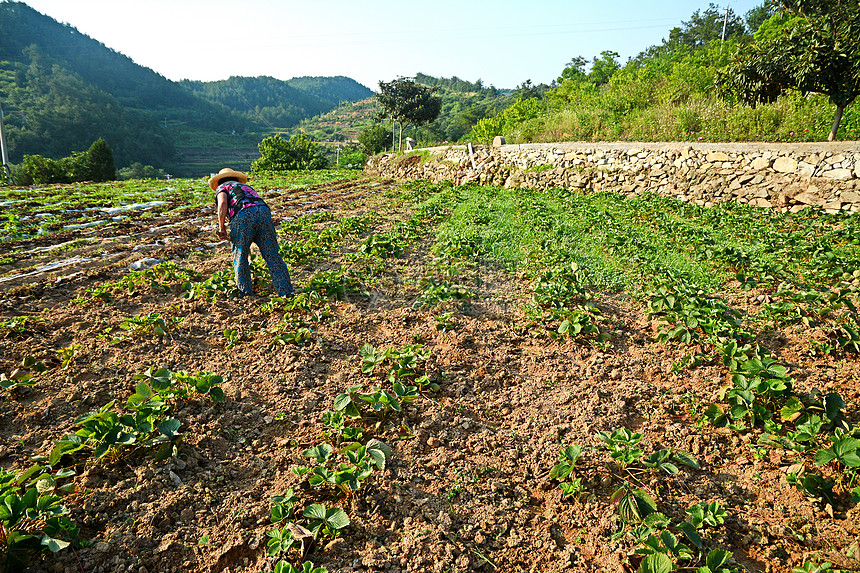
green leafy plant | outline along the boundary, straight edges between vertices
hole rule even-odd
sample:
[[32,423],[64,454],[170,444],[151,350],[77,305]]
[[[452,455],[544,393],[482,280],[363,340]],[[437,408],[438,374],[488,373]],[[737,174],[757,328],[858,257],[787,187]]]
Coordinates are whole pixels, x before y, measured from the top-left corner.
[[[309,467],[305,466],[294,467],[293,472],[301,476],[307,476],[308,482],[313,487],[321,486],[334,488],[344,494],[350,495],[361,488],[364,482],[372,476],[375,470],[383,470],[392,453],[390,447],[378,440],[372,439],[363,445],[356,442],[344,447],[338,452],[330,444],[321,444],[308,449],[302,454],[306,457],[317,462],[316,466]],[[346,457],[346,462],[335,463],[334,457],[342,455]]]
[[679,463],[695,469],[699,468],[699,462],[687,452],[677,451],[671,448],[665,448],[653,452],[647,456],[643,457],[640,463],[646,467],[660,470],[673,475],[678,474],[679,470],[675,463]]
[[860,439],[855,438],[845,432],[841,429],[837,428],[829,438],[832,444],[829,448],[819,450],[815,457],[815,461],[816,465],[823,465],[832,461],[836,461],[849,468],[853,468],[860,467],[860,455],[857,454],[860,449]]
[[274,556],[281,553],[285,553],[292,547],[299,542],[294,537],[288,526],[285,526],[279,529],[275,528],[267,531],[268,542],[267,543],[267,555]]
[[560,461],[550,470],[549,479],[563,480],[569,477],[582,452],[582,447],[575,444],[565,448],[560,452],[559,457]]
[[166,319],[158,313],[149,313],[149,314],[126,318],[120,323],[119,328],[125,331],[127,334],[116,338],[110,343],[115,344],[127,341],[132,338],[147,336],[152,336],[162,342],[186,317],[175,317]]
[[625,428],[621,428],[610,433],[605,431],[598,432],[596,437],[605,444],[605,448],[610,452],[610,456],[624,469],[641,458],[644,454],[643,450],[638,446],[642,439],[642,433],[631,432]]
[[322,567],[315,567],[313,563],[309,561],[305,561],[301,566],[301,568],[297,568],[287,561],[281,560],[274,565],[273,573],[328,573],[327,569]]
[[686,510],[686,513],[690,515],[692,524],[696,529],[700,529],[706,526],[717,527],[723,524],[727,515],[724,509],[717,501],[707,503],[703,502],[693,506]]
[[626,481],[623,485],[614,492],[611,498],[612,502],[617,504],[617,510],[619,518],[623,524],[637,524],[643,522],[649,515],[654,514],[657,510],[656,501],[647,493],[641,489],[630,486]]
[[325,427],[330,428],[323,434],[327,437],[334,437],[337,444],[344,440],[349,441],[361,441],[363,437],[363,433],[361,429],[353,427],[347,425],[347,420],[341,412],[326,411],[322,416],[322,421]]
[[384,351],[377,351],[370,343],[366,343],[358,350],[362,361],[361,369],[364,374],[372,374],[380,364],[388,367],[386,378],[392,384],[398,382],[402,384],[409,382],[422,389],[427,388],[433,391],[438,391],[438,384],[431,382],[428,374],[422,372],[421,364],[427,361],[431,354],[431,350],[419,344],[404,345],[400,350],[389,348]]
[[322,535],[334,539],[339,535],[340,531],[350,524],[350,520],[346,513],[340,508],[333,507],[329,508],[322,504],[311,504],[303,511],[303,516],[308,519],[309,528],[313,533],[316,540]]
[[21,362],[20,367],[12,371],[8,376],[4,373],[0,374],[0,388],[11,392],[17,389],[25,387],[31,387],[35,385],[36,381],[33,375],[30,371],[37,374],[46,372],[48,369],[44,362],[38,360],[33,357],[28,355],[23,358]]
[[73,344],[67,347],[57,350],[57,356],[61,362],[61,368],[66,369],[75,364],[78,354],[82,347],[80,344]]
[[59,486],[56,481],[74,475],[74,470],[61,470],[52,474],[46,467],[36,464],[27,471],[16,473],[0,470],[0,544],[5,550],[6,565],[12,570],[23,569],[32,554],[42,549],[47,549],[54,553],[66,548],[77,535],[77,526],[68,518],[69,510],[56,493],[68,493],[75,490],[73,484]]
[[239,330],[226,328],[223,333],[225,341],[225,349],[229,350],[235,348],[239,344],[240,336]]
[[274,496],[272,500],[271,519],[271,523],[280,523],[284,521],[292,520],[294,516],[295,506],[298,500],[292,489],[288,489],[287,493],[282,496]]

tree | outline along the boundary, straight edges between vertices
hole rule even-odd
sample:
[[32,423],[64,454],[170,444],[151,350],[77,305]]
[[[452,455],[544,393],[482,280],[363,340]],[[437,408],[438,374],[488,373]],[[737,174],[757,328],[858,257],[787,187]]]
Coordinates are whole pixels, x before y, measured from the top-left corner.
[[744,19],[749,33],[755,34],[756,32],[765,21],[775,14],[777,10],[777,6],[774,0],[767,0],[759,6],[755,7],[747,12]]
[[279,171],[324,169],[328,163],[321,146],[310,140],[304,133],[291,136],[288,142],[279,135],[269,137],[262,140],[258,147],[262,157],[252,162],[252,171]]
[[586,78],[585,68],[587,64],[587,59],[582,56],[575,56],[566,66],[557,80],[556,79],[557,84],[561,84],[566,80],[574,80],[578,81]]
[[392,138],[390,131],[380,124],[375,124],[364,128],[357,138],[365,154],[370,155],[374,155],[387,148],[389,142]]
[[530,79],[528,79],[517,87],[513,95],[516,101],[524,101],[530,99],[542,99],[549,86],[542,84],[534,85]]
[[715,5],[710,3],[708,8],[703,12],[695,11],[690,20],[682,23],[682,27],[674,27],[670,32],[668,44],[672,47],[683,45],[694,47],[701,47],[714,40],[720,40],[723,36],[723,28],[725,23],[725,38],[735,38],[745,36],[746,28],[742,19],[729,8],[727,12],[723,12]]
[[400,124],[399,142],[398,147],[402,148],[402,135],[404,124],[410,124],[418,126],[431,122],[437,118],[441,111],[441,99],[435,95],[436,89],[419,84],[412,78],[400,78],[387,82],[379,82],[380,92],[375,96],[382,112],[382,117],[391,117]]
[[621,68],[616,58],[620,57],[620,53],[610,50],[605,50],[600,53],[600,58],[594,57],[592,63],[591,69],[586,78],[597,86],[603,85],[609,82],[609,79]]
[[86,170],[89,177],[92,181],[99,182],[112,181],[116,179],[116,173],[112,150],[103,138],[99,138],[90,147],[86,153]]
[[860,26],[860,9],[856,0],[782,0],[782,11],[763,23],[757,32],[753,43],[738,50],[728,66],[718,72],[717,82],[722,94],[736,97],[753,106],[759,102],[771,102],[787,90],[797,90],[803,93],[820,93],[827,96],[836,108],[833,124],[828,140],[832,141],[836,136],[844,110],[860,93],[860,44],[856,39]]

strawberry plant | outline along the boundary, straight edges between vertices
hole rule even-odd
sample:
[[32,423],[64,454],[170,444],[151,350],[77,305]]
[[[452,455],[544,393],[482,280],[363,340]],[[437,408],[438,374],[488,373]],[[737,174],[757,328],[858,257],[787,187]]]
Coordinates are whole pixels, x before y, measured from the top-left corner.
[[299,542],[294,538],[292,533],[287,525],[279,529],[277,528],[267,531],[267,536],[269,539],[267,543],[267,555],[272,556],[288,552],[288,550]]
[[0,337],[5,338],[22,338],[32,331],[35,325],[47,323],[47,319],[31,316],[22,315],[14,317],[6,321],[0,321]]
[[359,252],[383,258],[397,257],[406,246],[406,242],[395,229],[386,233],[372,235],[365,240],[358,248]]
[[435,324],[435,329],[444,332],[449,332],[455,330],[457,326],[450,320],[454,316],[454,312],[447,312],[433,317]]
[[193,300],[202,298],[210,301],[214,301],[220,298],[231,299],[241,296],[237,288],[231,271],[224,270],[216,272],[210,277],[203,281],[189,282],[183,283],[182,288],[184,292],[183,297],[188,300]]
[[92,448],[95,458],[102,458],[112,450],[137,443],[147,446],[163,443],[171,440],[176,437],[179,424],[177,420],[170,418],[161,418],[164,408],[157,403],[137,409],[134,413],[121,415],[111,411],[116,401],[111,401],[97,411],[80,417],[74,421],[81,428],[73,434],[69,434],[57,441],[49,456],[49,463],[53,466],[58,464],[65,455],[70,455],[85,448]]
[[[395,393],[377,388],[371,388],[369,392],[362,392],[364,384],[357,384],[349,387],[346,391],[336,396],[334,402],[334,409],[353,419],[372,417],[377,418],[380,422],[386,418],[390,412],[400,412],[401,408],[400,401]],[[410,401],[414,395],[418,393],[401,386],[403,392]],[[365,405],[369,407],[370,413],[364,410]]]
[[[343,448],[338,452],[329,444],[323,444],[310,448],[302,453],[306,457],[317,462],[317,466],[295,466],[292,471],[300,476],[307,476],[308,483],[314,487],[322,486],[337,489],[343,494],[350,495],[361,488],[363,482],[372,476],[375,470],[384,470],[387,461],[391,454],[391,450],[385,443],[372,439],[366,444],[353,443]],[[346,462],[335,463],[334,457],[338,455],[346,456]]]
[[77,534],[77,528],[68,517],[69,510],[62,502],[62,498],[54,493],[74,491],[74,485],[56,487],[56,480],[69,477],[75,473],[71,470],[61,470],[53,475],[45,471],[44,467],[37,465],[19,474],[0,470],[0,545],[5,551],[4,569],[23,570],[32,554],[46,548],[54,553],[66,548]]
[[428,308],[436,306],[443,302],[454,300],[462,301],[462,303],[467,309],[470,300],[478,297],[477,295],[461,285],[451,283],[445,280],[440,281],[434,277],[423,277],[419,283],[418,287],[423,291],[412,304],[412,307],[418,309]]
[[111,401],[97,411],[81,416],[74,421],[81,429],[56,441],[49,457],[49,463],[52,467],[57,465],[63,457],[90,448],[96,458],[101,458],[110,453],[135,444],[144,447],[161,446],[156,455],[157,460],[168,457],[174,452],[181,422],[167,415],[177,401],[189,399],[192,393],[207,395],[216,402],[224,399],[223,391],[218,385],[224,380],[219,376],[205,371],[193,375],[182,371],[172,373],[166,369],[155,370],[151,368],[144,373],[135,375],[135,379],[140,381],[126,403],[126,412],[117,413],[113,411],[116,401]]
[[120,323],[119,328],[127,332],[127,334],[114,339],[111,344],[121,343],[136,337],[151,336],[163,342],[166,336],[183,321],[186,317],[175,317],[166,319],[158,313],[149,313],[149,314],[126,318]]
[[358,350],[362,361],[361,371],[365,374],[372,374],[380,364],[388,367],[386,378],[391,383],[399,382],[403,384],[410,382],[414,383],[417,387],[423,389],[427,387],[432,391],[438,391],[438,384],[431,383],[429,376],[425,373],[421,373],[421,364],[429,359],[432,351],[419,344],[404,345],[400,350],[389,348],[384,351],[377,351],[370,343],[366,343]]
[[550,470],[549,479],[563,480],[569,477],[574,467],[582,452],[582,447],[575,444],[565,448],[560,452],[559,457],[560,461]]
[[228,350],[235,348],[238,344],[240,339],[240,335],[239,330],[226,328],[223,333],[225,341],[225,349]]
[[291,332],[284,332],[274,337],[269,344],[270,347],[278,344],[284,346],[292,344],[300,347],[305,346],[313,340],[313,331],[305,327],[303,327]]
[[294,519],[295,506],[298,499],[295,495],[292,489],[288,489],[287,493],[282,496],[275,496],[272,498],[271,523],[279,523]]
[[275,565],[273,569],[273,573],[328,573],[327,569],[320,567],[315,567],[313,563],[309,561],[305,561],[299,569],[286,561],[280,560]]
[[359,429],[347,425],[346,420],[341,412],[326,411],[322,416],[323,425],[329,429],[324,432],[324,436],[334,438],[336,444],[340,444],[342,440],[359,442],[363,437],[363,432]]
[[815,459],[815,465],[823,465],[832,461],[836,461],[849,468],[853,468],[860,467],[860,440],[851,435],[856,432],[847,433],[838,427],[829,438],[832,444],[829,448],[819,450],[816,454]]
[[343,267],[331,270],[319,272],[309,278],[302,292],[314,292],[325,297],[334,296],[339,299],[343,298],[350,293],[360,292],[360,283],[356,278],[348,274],[348,270]]
[[699,462],[685,452],[675,450],[671,448],[665,448],[653,452],[641,459],[642,466],[660,470],[672,475],[678,474],[679,470],[675,463],[679,463],[695,469],[699,469]]
[[133,379],[143,381],[136,386],[136,393],[129,398],[128,405],[133,406],[155,399],[166,402],[174,402],[191,398],[193,394],[207,395],[215,402],[223,401],[225,395],[219,385],[223,383],[223,377],[214,373],[203,371],[192,374],[182,370],[173,372],[165,368],[157,369],[151,367],[143,373],[135,375]]
[[350,524],[350,519],[342,509],[334,507],[328,508],[324,505],[320,504],[311,504],[303,511],[303,516],[308,519],[310,529],[316,539],[322,535],[334,539],[339,535],[339,532]]
[[620,467],[624,469],[641,458],[645,454],[638,445],[643,437],[641,433],[631,432],[625,428],[621,428],[610,433],[605,431],[599,431],[596,437],[605,444],[604,448],[608,450],[612,459],[616,460]]
[[12,371],[8,376],[4,373],[0,374],[0,388],[11,392],[19,388],[35,386],[36,381],[34,378],[33,373],[37,374],[46,372],[48,369],[44,362],[40,361],[29,355],[23,358],[19,368]]
[[717,501],[709,503],[700,503],[693,506],[686,510],[686,513],[690,515],[692,524],[696,529],[700,529],[707,525],[711,527],[717,527],[724,524],[725,519],[727,515],[724,509]]
[[78,354],[82,347],[80,344],[73,344],[65,348],[59,349],[56,351],[58,359],[61,361],[61,368],[66,369],[75,364]]

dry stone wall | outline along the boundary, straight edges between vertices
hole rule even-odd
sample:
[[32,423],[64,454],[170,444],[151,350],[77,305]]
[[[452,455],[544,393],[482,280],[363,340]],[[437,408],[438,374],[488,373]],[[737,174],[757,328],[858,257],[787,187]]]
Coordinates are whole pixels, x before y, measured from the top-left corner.
[[470,182],[516,188],[548,189],[611,190],[630,195],[652,192],[705,206],[724,201],[735,201],[763,207],[795,212],[810,206],[820,207],[828,212],[860,213],[860,145],[840,142],[807,144],[718,144],[676,143],[672,144],[626,143],[600,144],[576,143],[535,144],[469,148],[461,146],[424,149],[403,155],[389,154],[372,157],[364,170],[369,174],[400,179],[452,180],[456,185]]

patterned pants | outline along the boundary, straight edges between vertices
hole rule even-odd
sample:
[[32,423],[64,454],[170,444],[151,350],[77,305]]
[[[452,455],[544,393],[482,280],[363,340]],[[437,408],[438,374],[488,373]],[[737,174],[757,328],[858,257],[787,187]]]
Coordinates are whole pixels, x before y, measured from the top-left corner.
[[262,205],[247,207],[234,216],[230,223],[230,240],[232,245],[235,280],[239,291],[244,295],[249,296],[253,295],[251,276],[249,262],[250,246],[252,242],[257,244],[271,274],[276,293],[281,296],[292,295],[294,292],[287,267],[280,256],[274,224],[268,206]]

